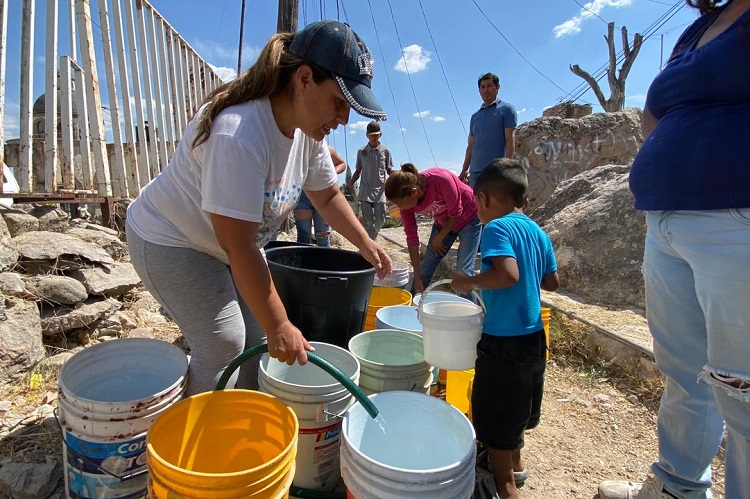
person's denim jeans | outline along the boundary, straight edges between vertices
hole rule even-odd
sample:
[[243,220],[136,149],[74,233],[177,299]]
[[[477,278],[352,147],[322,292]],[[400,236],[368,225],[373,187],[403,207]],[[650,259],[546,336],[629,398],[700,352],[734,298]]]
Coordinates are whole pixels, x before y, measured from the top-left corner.
[[647,231],[643,269],[646,293],[647,317],[653,340],[657,364],[667,378],[658,417],[659,460],[652,465],[653,473],[663,481],[668,490],[683,498],[711,498],[710,464],[719,447],[726,424],[725,494],[728,499],[750,499],[750,389],[735,388],[724,382],[750,382],[750,209],[731,210],[647,212]]
[[[457,252],[456,267],[456,271],[465,275],[475,275],[476,256],[479,248],[482,225],[476,217],[471,221],[458,232],[450,231],[444,239],[444,244],[447,250],[450,250],[456,239],[459,239],[459,246]],[[445,257],[436,252],[430,247],[428,242],[427,248],[420,264],[420,276],[425,289],[429,286],[431,280],[440,262]],[[441,229],[434,223],[429,240],[431,242]]]
[[[309,200],[309,199],[303,191],[299,202],[295,210],[295,224],[297,232],[297,243],[311,244],[312,238],[312,230],[314,226],[316,236],[315,239],[317,247],[330,247],[330,227]],[[312,218],[299,218],[297,215],[297,210],[308,210],[312,211]]]
[[370,238],[374,240],[383,226],[385,221],[385,203],[361,201],[360,204],[365,228]]

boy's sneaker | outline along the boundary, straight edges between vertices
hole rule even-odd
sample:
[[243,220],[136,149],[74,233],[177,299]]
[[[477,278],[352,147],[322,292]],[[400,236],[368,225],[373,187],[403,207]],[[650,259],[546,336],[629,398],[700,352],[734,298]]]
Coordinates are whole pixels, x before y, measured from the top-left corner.
[[651,476],[644,482],[616,481],[607,481],[601,482],[598,488],[599,499],[679,499],[665,490],[662,482],[658,478]]

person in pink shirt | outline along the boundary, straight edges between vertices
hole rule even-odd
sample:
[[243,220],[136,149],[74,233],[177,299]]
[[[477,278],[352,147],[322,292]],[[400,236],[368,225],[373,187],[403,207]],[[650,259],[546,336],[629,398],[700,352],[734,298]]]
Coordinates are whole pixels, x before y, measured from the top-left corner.
[[[475,259],[479,247],[481,231],[481,224],[477,216],[477,207],[472,189],[460,180],[454,173],[442,168],[431,168],[420,173],[412,163],[406,163],[401,166],[401,170],[391,174],[385,182],[385,197],[400,209],[410,257],[414,272],[413,292],[422,292],[430,283],[439,263],[451,248],[457,238],[459,242],[455,271],[467,275],[475,275]],[[420,263],[416,214],[432,217],[434,223],[424,256]]]

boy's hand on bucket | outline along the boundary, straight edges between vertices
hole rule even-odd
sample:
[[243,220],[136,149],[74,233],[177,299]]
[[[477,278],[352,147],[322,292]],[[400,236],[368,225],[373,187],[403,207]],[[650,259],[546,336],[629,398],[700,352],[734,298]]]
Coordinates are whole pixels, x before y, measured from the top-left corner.
[[463,274],[458,273],[454,273],[452,278],[451,286],[457,293],[467,295],[471,293],[474,288],[472,284],[472,278]]
[[307,352],[316,350],[307,341],[299,330],[291,322],[287,321],[279,326],[275,331],[267,335],[267,343],[270,356],[291,366],[296,360],[301,366],[308,362]]
[[370,263],[375,267],[378,278],[383,279],[392,272],[392,261],[388,254],[385,251],[385,250],[372,240],[368,240],[360,250],[360,254]]

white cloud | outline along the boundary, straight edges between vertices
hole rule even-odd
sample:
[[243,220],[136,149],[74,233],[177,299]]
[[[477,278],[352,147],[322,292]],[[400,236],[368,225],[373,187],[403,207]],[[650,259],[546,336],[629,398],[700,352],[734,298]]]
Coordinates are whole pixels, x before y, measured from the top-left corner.
[[554,27],[553,32],[556,38],[560,38],[564,36],[578,34],[581,30],[581,24],[585,21],[591,19],[600,14],[602,10],[607,7],[621,8],[630,6],[634,0],[593,0],[586,3],[580,10],[579,14]]
[[525,107],[517,111],[517,114],[523,114],[527,112],[527,108]]
[[219,67],[208,64],[211,68],[224,83],[228,83],[229,81],[234,80],[237,76],[236,69],[231,68],[227,67]]
[[368,124],[370,123],[370,121],[362,120],[351,123],[350,123],[346,126],[350,129],[350,133],[352,133],[365,132]]
[[431,52],[425,51],[420,45],[415,44],[402,48],[403,55],[398,60],[394,67],[397,71],[406,72],[412,74],[423,70],[427,68],[427,64],[431,61],[430,56]]
[[19,126],[20,107],[18,103],[10,102],[9,101],[5,103],[5,112],[3,126],[4,124],[4,140],[20,137]]
[[447,119],[441,116],[434,116],[436,117],[432,118],[434,122],[441,122],[446,120]]
[[406,131],[407,129],[403,127],[399,130],[402,132]]
[[430,115],[430,111],[428,110],[424,111],[418,112],[412,114],[413,117],[418,118],[424,118]]

